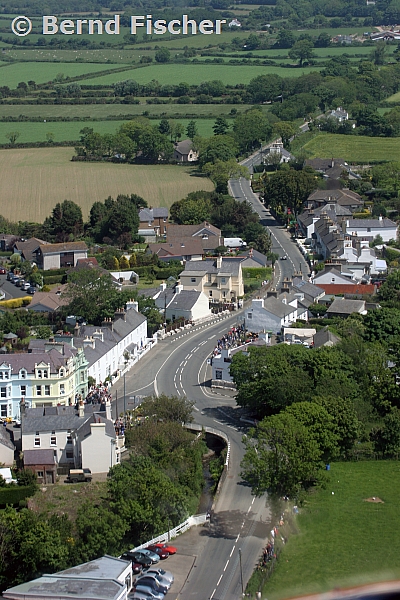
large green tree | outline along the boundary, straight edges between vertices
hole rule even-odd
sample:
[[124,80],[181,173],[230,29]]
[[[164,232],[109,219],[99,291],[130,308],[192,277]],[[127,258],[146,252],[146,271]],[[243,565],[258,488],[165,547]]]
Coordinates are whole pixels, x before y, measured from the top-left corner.
[[303,204],[311,193],[317,188],[318,183],[315,175],[305,170],[297,171],[291,169],[287,171],[281,171],[271,174],[266,174],[262,177],[263,187],[263,198],[265,203],[273,208],[283,210],[288,207],[296,216],[301,210]]
[[233,127],[234,137],[239,147],[242,152],[248,152],[266,142],[270,137],[272,133],[272,126],[269,121],[267,115],[257,108],[239,114],[235,119],[234,125]]
[[54,235],[58,241],[68,241],[70,237],[74,238],[80,236],[83,231],[83,224],[82,209],[74,202],[69,200],[65,200],[61,203],[57,203],[52,212],[50,219],[50,226]]

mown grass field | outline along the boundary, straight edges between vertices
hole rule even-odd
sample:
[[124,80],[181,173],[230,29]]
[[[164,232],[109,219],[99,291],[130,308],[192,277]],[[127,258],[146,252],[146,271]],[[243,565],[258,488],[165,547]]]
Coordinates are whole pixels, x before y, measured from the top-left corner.
[[182,82],[190,84],[199,84],[204,81],[215,80],[220,80],[225,84],[247,83],[256,76],[276,74],[282,77],[297,77],[305,73],[317,70],[317,68],[308,67],[298,68],[285,68],[264,66],[248,65],[239,66],[235,65],[195,64],[167,64],[163,65],[151,65],[147,67],[125,71],[121,73],[115,73],[85,80],[85,85],[109,85],[127,79],[133,79],[142,85],[154,79],[163,85],[169,84],[173,85]]
[[[32,80],[38,83],[44,83],[52,81],[57,75],[62,74],[69,77],[74,77],[103,71],[115,68],[119,68],[124,65],[118,64],[94,64],[50,62],[25,62],[27,63],[8,64],[0,68],[0,77],[1,85],[7,86],[11,88],[15,88],[19,82],[25,82]],[[125,78],[121,73],[117,82]]]
[[[400,576],[400,539],[398,532],[400,521],[398,502],[400,491],[400,463],[396,461],[367,462],[331,464],[328,487],[310,496],[305,507],[297,518],[300,533],[289,538],[274,572],[264,588],[262,597],[270,600],[331,589],[337,586],[364,584],[373,581],[388,579]],[[379,497],[384,503],[374,503],[364,501],[373,497]]]
[[309,141],[303,147],[309,158],[332,158],[330,157],[342,158],[350,162],[368,163],[370,161],[389,161],[396,160],[400,152],[400,138],[387,138],[331,134],[320,134]]
[[68,199],[80,205],[86,218],[94,201],[103,201],[110,195],[114,197],[120,193],[130,194],[135,193],[145,198],[150,206],[170,206],[173,202],[186,196],[189,192],[197,190],[213,190],[213,185],[209,179],[197,176],[189,167],[162,165],[123,165],[108,163],[92,163],[70,162],[74,151],[72,147],[61,148],[23,149],[0,150],[0,171],[2,175],[2,185],[0,195],[0,214],[14,221],[23,220],[41,222],[49,215],[56,203]]
[[[14,47],[9,50],[7,55],[17,60],[26,61],[45,61],[54,62],[54,60],[62,62],[77,62],[81,61],[91,63],[110,63],[129,64],[140,59],[144,52],[132,46],[130,50],[108,48],[106,49],[83,49],[75,50],[32,48],[27,49]],[[147,51],[145,55],[154,56],[155,51]]]
[[398,93],[394,94],[385,100],[388,102],[391,102],[395,103],[400,102],[400,92],[396,92]]
[[[121,125],[130,119],[123,120],[98,121],[92,122],[85,121],[63,122],[22,122],[16,123],[4,122],[0,122],[0,143],[5,144],[9,143],[5,135],[9,132],[18,131],[20,134],[17,141],[19,143],[45,142],[47,133],[53,133],[55,142],[71,141],[74,142],[79,140],[80,136],[80,131],[85,127],[92,127],[95,132],[102,134],[114,134]],[[199,136],[209,137],[214,134],[212,128],[216,119],[198,119],[196,122]],[[178,119],[186,129],[190,119]],[[158,125],[159,120],[151,120],[151,125]],[[184,132],[183,139],[185,138],[186,134]]]

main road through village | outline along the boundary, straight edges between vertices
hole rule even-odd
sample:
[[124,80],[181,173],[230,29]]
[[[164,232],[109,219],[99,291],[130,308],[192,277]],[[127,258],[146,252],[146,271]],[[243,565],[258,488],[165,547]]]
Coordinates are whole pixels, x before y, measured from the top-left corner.
[[[136,395],[164,394],[185,396],[195,403],[194,422],[225,432],[229,439],[230,453],[228,473],[217,500],[209,528],[203,528],[207,539],[198,560],[179,596],[180,600],[236,600],[242,596],[242,584],[247,584],[271,529],[270,510],[265,496],[258,498],[252,496],[250,488],[240,479],[240,463],[243,456],[242,437],[248,427],[239,420],[239,412],[233,394],[222,390],[212,391],[209,385],[211,371],[207,363],[218,339],[232,326],[243,322],[243,309],[218,322],[197,327],[174,338],[169,337],[159,343],[126,375],[125,388],[126,409],[132,408],[132,397]],[[261,221],[271,232],[273,239],[273,250],[281,256],[286,256],[288,260],[276,262],[275,286],[295,271],[307,273],[309,269],[301,254],[284,229],[280,227],[254,194],[247,179],[230,181],[231,192],[237,199],[249,201],[260,216]],[[115,387],[121,404],[123,395],[123,382],[119,381]],[[118,405],[118,413],[123,409],[122,404]],[[249,166],[255,158],[249,158]]]

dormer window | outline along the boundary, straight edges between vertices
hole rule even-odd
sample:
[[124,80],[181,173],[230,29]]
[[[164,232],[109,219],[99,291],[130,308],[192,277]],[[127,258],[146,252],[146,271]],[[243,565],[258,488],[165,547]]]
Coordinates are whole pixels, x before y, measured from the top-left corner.
[[64,377],[65,375],[65,371],[62,367],[59,372],[60,377]]
[[21,369],[20,374],[21,379],[26,379],[27,375],[27,371],[25,369]]
[[37,372],[37,376],[38,378],[42,378],[43,376],[42,369],[38,369]]

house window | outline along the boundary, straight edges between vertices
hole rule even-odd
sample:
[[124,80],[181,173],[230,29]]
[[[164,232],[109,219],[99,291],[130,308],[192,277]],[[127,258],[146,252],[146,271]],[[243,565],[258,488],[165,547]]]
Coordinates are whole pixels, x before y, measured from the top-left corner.
[[9,375],[8,371],[0,371],[0,379],[9,379]]
[[367,227],[367,232],[371,232],[371,228],[369,227]]
[[1,404],[0,407],[0,416],[3,417],[7,417],[7,404]]
[[69,433],[69,435],[67,435],[66,443],[68,444],[72,444],[72,437]]
[[57,444],[57,440],[55,435],[52,435],[50,439],[50,445],[52,446],[56,446]]
[[248,319],[252,319],[252,313],[248,313],[247,317]]
[[65,386],[64,384],[60,384],[60,395],[66,394],[65,393]]
[[222,370],[216,370],[215,375],[217,380],[222,380]]
[[6,398],[7,396],[7,388],[5,387],[1,387],[0,390],[0,397],[2,398]]
[[43,478],[44,476],[44,472],[42,471],[37,471],[37,477],[39,478]]
[[20,377],[23,379],[25,379],[27,375],[27,374],[26,370],[21,370],[20,373]]
[[34,446],[36,447],[40,447],[41,445],[41,441],[40,437],[35,437],[34,440]]
[[80,375],[80,381],[83,382],[84,380],[84,372],[81,372]]
[[226,283],[226,279],[227,278],[223,277],[221,279],[221,284],[225,284]]
[[43,372],[43,378],[48,378],[48,371],[46,368]]
[[46,385],[44,386],[45,390],[44,388],[44,393],[46,396],[50,396],[50,385]]
[[42,394],[42,387],[39,385],[37,385],[36,388],[36,394],[37,396],[41,396]]
[[226,291],[223,291],[222,294],[223,298],[226,298]]
[[26,394],[26,385],[21,385],[20,388],[20,394],[21,396],[25,396]]
[[60,369],[59,373],[60,377],[64,377],[65,373],[64,369]]
[[212,297],[212,290],[210,290],[209,293],[209,297]]
[[74,457],[73,452],[71,451],[66,451],[66,458],[70,460],[72,460]]
[[192,277],[191,279],[191,283],[196,283],[196,278]]
[[163,219],[164,224],[165,223],[167,222],[167,218],[165,216]]
[[40,368],[37,372],[37,376],[38,378],[42,378],[42,371]]

